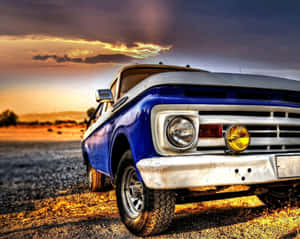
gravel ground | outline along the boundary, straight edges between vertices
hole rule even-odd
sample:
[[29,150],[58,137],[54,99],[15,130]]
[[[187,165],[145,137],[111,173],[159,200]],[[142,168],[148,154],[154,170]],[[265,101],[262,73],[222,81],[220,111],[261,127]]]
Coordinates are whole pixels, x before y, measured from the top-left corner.
[[[89,193],[87,189],[86,170],[82,162],[80,150],[80,142],[31,142],[0,143],[0,238],[133,238],[120,221],[116,204],[114,190],[102,193]],[[300,209],[296,207],[290,207],[269,211],[255,196],[235,199],[181,205],[176,207],[176,215],[169,230],[157,238],[276,238],[300,238]]]

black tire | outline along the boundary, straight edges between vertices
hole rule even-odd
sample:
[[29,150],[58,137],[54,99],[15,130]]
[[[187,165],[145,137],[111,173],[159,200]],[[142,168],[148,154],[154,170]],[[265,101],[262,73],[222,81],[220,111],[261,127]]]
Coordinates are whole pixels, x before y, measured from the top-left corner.
[[271,188],[270,187],[268,192],[264,194],[258,195],[259,198],[267,207],[272,208],[281,208],[287,206],[298,206],[299,204],[299,196],[300,198],[299,192],[299,188],[288,187],[284,186],[286,187]]
[[92,192],[100,192],[104,190],[105,175],[102,174],[93,168],[92,168],[90,164],[88,162],[87,166],[87,170],[88,180],[89,190]]
[[116,188],[117,202],[121,219],[130,232],[139,236],[147,236],[161,233],[167,229],[171,222],[174,214],[175,202],[175,196],[174,192],[166,190],[154,190],[147,188],[144,184],[140,183],[138,186],[142,185],[140,190],[136,190],[142,194],[141,196],[136,192],[137,197],[140,196],[143,206],[136,211],[138,211],[134,217],[129,211],[130,206],[127,206],[125,193],[130,194],[129,190],[124,189],[128,178],[126,172],[131,172],[131,177],[137,179],[138,181],[130,149],[122,155],[117,171],[116,180]]

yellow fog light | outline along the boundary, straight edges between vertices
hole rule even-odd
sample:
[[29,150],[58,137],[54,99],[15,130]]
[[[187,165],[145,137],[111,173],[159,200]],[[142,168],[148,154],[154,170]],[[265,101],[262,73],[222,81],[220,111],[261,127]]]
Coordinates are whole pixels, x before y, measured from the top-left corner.
[[226,141],[227,145],[231,151],[236,152],[241,152],[247,149],[250,143],[250,135],[246,127],[238,125],[233,125],[235,126],[231,126],[227,131],[226,137]]

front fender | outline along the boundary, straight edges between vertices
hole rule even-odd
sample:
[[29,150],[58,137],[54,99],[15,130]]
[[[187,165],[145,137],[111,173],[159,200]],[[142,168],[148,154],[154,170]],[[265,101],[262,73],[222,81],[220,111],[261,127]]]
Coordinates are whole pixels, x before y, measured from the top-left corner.
[[112,156],[116,139],[121,135],[125,136],[129,144],[132,154],[135,165],[140,160],[146,157],[150,157],[156,154],[153,144],[152,139],[151,128],[150,115],[152,104],[149,104],[149,99],[144,98],[130,108],[125,112],[120,115],[115,122],[115,128],[112,134],[112,137],[110,141],[109,152],[109,172],[113,177],[113,161]]

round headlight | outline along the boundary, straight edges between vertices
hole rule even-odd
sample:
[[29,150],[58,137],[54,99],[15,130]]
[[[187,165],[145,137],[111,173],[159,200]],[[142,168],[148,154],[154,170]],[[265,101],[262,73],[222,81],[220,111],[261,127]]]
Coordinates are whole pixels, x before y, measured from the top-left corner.
[[231,126],[227,131],[226,139],[227,145],[230,149],[231,151],[236,152],[241,152],[247,149],[250,143],[250,135],[246,127],[238,125],[234,125],[236,126]]
[[191,120],[187,119],[188,118],[178,116],[178,117],[173,118],[169,123],[167,127],[167,137],[170,143],[175,146],[179,148],[186,148],[190,146],[194,143],[196,135],[196,131],[194,126]]

